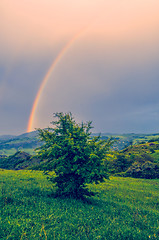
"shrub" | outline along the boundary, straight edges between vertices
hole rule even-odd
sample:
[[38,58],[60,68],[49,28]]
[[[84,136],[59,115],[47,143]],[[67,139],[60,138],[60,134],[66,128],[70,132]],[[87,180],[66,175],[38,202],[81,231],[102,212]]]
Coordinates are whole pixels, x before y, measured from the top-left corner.
[[131,167],[126,171],[125,176],[133,177],[138,178],[143,178],[150,179],[159,178],[159,164],[154,163],[147,161],[143,163],[141,163],[137,162],[133,163]]
[[90,131],[92,127],[90,122],[78,124],[75,121],[71,113],[55,113],[54,116],[58,120],[51,122],[54,126],[53,128],[43,129],[45,130],[39,129],[39,133],[40,139],[45,143],[37,151],[37,156],[43,159],[47,159],[47,160],[43,167],[45,173],[49,174],[50,171],[54,171],[56,175],[48,178],[54,183],[55,183],[57,188],[56,195],[72,196],[78,198],[85,195],[93,195],[93,193],[88,191],[86,184],[94,182],[96,183],[103,182],[104,178],[108,178],[108,176],[105,165],[106,157],[106,153],[111,145],[111,140],[100,140],[100,136],[91,138],[90,135]]

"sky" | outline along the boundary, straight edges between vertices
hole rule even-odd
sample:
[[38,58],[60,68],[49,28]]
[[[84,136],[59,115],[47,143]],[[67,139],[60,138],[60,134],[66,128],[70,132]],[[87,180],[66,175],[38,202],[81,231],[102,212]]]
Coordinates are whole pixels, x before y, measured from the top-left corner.
[[0,0],[0,126],[0,135],[9,134],[17,135],[40,128],[48,127],[53,119],[53,112],[71,112],[77,122],[85,121],[92,121],[93,132],[112,133],[159,133],[159,13],[159,0],[153,0],[37,0]]

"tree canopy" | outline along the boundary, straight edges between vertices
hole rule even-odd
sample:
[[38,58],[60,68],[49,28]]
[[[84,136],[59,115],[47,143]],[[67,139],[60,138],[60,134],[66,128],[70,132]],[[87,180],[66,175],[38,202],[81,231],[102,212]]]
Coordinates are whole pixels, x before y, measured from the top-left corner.
[[96,184],[104,181],[104,178],[108,178],[106,166],[106,154],[111,144],[111,140],[100,140],[100,136],[96,137],[91,137],[92,122],[88,122],[79,124],[75,121],[71,113],[54,113],[55,121],[52,122],[53,126],[52,128],[43,129],[39,129],[39,137],[44,143],[37,151],[37,156],[41,158],[47,160],[43,166],[44,171],[48,174],[52,171],[54,171],[55,175],[49,177],[52,182],[56,184],[56,193],[58,196],[60,195],[78,197],[76,198],[86,195],[92,195],[94,194],[87,189],[87,184],[95,182]]

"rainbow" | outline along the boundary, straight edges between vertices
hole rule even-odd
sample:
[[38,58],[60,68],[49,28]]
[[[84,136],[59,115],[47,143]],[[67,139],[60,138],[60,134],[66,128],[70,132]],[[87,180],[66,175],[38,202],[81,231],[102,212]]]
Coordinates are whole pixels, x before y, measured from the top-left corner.
[[30,132],[34,130],[33,128],[33,124],[35,117],[36,110],[38,106],[40,99],[42,93],[52,73],[55,69],[57,65],[73,44],[85,31],[86,33],[86,29],[88,29],[88,27],[83,29],[77,34],[69,41],[68,42],[62,49],[59,53],[56,58],[51,65],[43,80],[42,81],[35,98],[33,103],[27,127],[27,132]]

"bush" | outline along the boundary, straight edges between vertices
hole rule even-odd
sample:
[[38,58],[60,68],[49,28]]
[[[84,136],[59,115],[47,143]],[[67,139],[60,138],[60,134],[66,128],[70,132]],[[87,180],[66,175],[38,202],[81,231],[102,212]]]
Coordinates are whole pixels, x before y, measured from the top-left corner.
[[49,174],[50,171],[54,171],[56,175],[55,177],[48,177],[52,182],[56,184],[57,189],[56,194],[58,196],[72,196],[78,198],[85,195],[93,195],[93,193],[88,191],[86,184],[94,182],[96,183],[103,182],[104,178],[108,178],[107,170],[104,163],[106,162],[106,153],[111,145],[111,140],[100,140],[100,137],[96,137],[92,138],[90,136],[91,122],[79,124],[76,123],[71,113],[64,114],[62,113],[55,113],[54,116],[58,119],[52,122],[54,126],[53,128],[43,129],[45,130],[39,129],[39,133],[40,139],[45,143],[37,151],[37,156],[43,159],[47,159],[47,160],[43,167],[45,173]]
[[125,176],[139,178],[143,178],[150,179],[159,178],[159,166],[158,164],[147,161],[143,163],[141,163],[137,162],[133,163],[131,167],[126,171]]
[[114,173],[117,173],[126,171],[131,164],[132,164],[132,161],[127,157],[123,154],[122,153],[118,153],[114,159],[112,163],[112,169],[114,169]]

